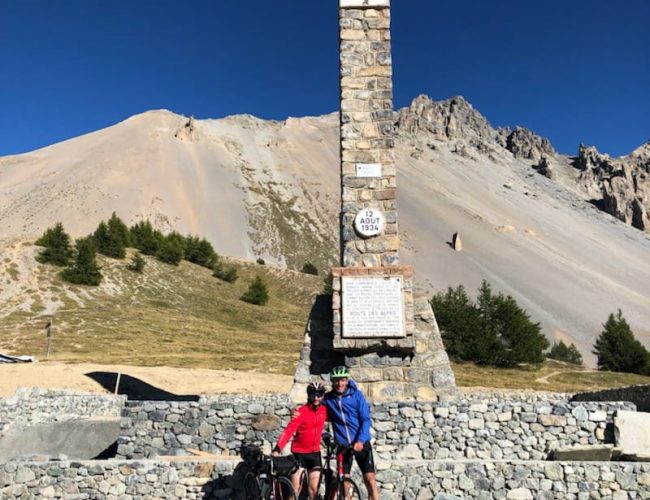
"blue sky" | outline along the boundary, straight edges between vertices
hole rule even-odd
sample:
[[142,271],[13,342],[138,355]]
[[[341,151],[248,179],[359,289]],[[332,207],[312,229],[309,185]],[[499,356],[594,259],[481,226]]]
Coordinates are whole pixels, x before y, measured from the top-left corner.
[[[200,118],[216,118],[239,112],[270,119],[323,114],[338,110],[338,75],[337,0],[0,0],[0,155],[24,152],[111,125],[143,110],[163,108]],[[404,107],[421,92],[437,100],[461,94],[495,126],[525,126],[548,138],[560,152],[575,154],[580,142],[596,146],[600,151],[621,156],[650,139],[650,0],[548,0],[544,2],[457,0],[453,2],[426,0],[393,0],[394,107]]]

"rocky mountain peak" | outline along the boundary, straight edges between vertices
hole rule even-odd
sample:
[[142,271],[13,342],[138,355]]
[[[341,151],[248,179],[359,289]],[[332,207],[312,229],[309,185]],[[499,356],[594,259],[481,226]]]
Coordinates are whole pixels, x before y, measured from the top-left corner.
[[399,111],[397,123],[398,129],[404,133],[414,135],[420,132],[426,132],[431,134],[437,139],[446,141],[455,140],[466,140],[471,146],[493,140],[495,136],[495,132],[484,117],[477,111],[461,96],[457,96],[441,101],[434,101],[426,95],[420,95],[413,100],[410,106]]
[[517,127],[513,130],[506,128],[498,129],[498,134],[501,139],[502,145],[512,153],[515,157],[539,162],[544,158],[554,157],[556,153],[553,147],[548,139],[539,135],[528,129],[521,127]]

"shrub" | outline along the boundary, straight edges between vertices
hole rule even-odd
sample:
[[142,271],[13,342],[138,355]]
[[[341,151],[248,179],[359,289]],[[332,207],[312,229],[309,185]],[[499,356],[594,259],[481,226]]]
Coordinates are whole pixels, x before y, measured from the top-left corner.
[[42,263],[49,263],[61,266],[67,266],[70,262],[73,256],[73,250],[71,244],[70,236],[66,233],[62,224],[58,223],[52,228],[48,228],[40,238],[35,243],[46,248],[35,258]]
[[598,337],[594,346],[593,352],[598,358],[597,362],[599,370],[603,370],[641,374],[650,374],[650,354],[646,349],[634,336],[627,322],[619,309],[616,316],[610,312],[607,322],[603,325],[604,329]]
[[237,270],[234,266],[224,266],[219,260],[214,266],[213,276],[230,283],[233,283],[238,279]]
[[265,265],[265,260],[261,258],[257,258],[256,263],[260,265]]
[[76,240],[76,255],[74,264],[61,272],[61,277],[67,281],[76,284],[91,285],[95,286],[100,284],[102,279],[102,275],[96,261],[96,250],[92,236]]
[[132,258],[130,262],[127,266],[127,269],[137,273],[142,273],[144,269],[146,262],[139,251]]
[[306,262],[308,263],[305,263],[301,271],[302,273],[314,275],[318,275],[318,270],[315,265],[310,262]]
[[267,303],[269,299],[269,296],[267,286],[263,279],[258,275],[257,275],[254,280],[250,285],[248,289],[240,299],[244,301],[253,304],[259,305],[263,305]]
[[547,358],[574,364],[581,365],[583,361],[582,355],[573,343],[568,346],[561,341],[553,344],[546,356]]
[[543,351],[550,345],[541,332],[540,323],[533,323],[527,313],[521,309],[512,297],[501,294],[493,294],[489,284],[484,280],[480,286],[476,304],[473,303],[461,285],[454,289],[450,287],[445,293],[440,293],[433,297],[431,302],[440,328],[443,341],[449,355],[457,359],[501,367],[511,367],[524,363],[540,363],[544,360]]

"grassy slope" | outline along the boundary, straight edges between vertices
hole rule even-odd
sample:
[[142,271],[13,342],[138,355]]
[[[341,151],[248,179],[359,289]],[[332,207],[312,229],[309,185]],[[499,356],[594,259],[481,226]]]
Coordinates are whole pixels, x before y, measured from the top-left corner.
[[[106,279],[100,288],[74,286],[65,283],[56,275],[59,269],[48,265],[35,265],[38,286],[26,290],[27,309],[13,312],[0,321],[0,350],[18,354],[32,354],[44,359],[45,339],[43,327],[49,316],[44,313],[48,302],[60,301],[61,305],[54,316],[55,327],[52,359],[71,363],[84,362],[137,365],[251,370],[292,375],[297,361],[312,298],[322,287],[322,278],[250,263],[234,262],[240,277],[234,285],[214,278],[209,270],[184,261],[177,267],[166,265],[149,257],[142,276],[125,269],[127,261],[99,258]],[[455,363],[453,367],[459,386],[574,392],[634,384],[650,384],[650,377],[603,372],[595,372],[555,362],[547,362],[540,368],[506,370]],[[267,306],[250,305],[239,299],[257,272],[268,282],[271,300]]]
[[[140,275],[125,269],[127,262],[100,257],[100,264],[105,277],[103,285],[98,288],[73,286],[65,283],[57,276],[58,267],[39,265],[40,276],[39,282],[63,304],[55,314],[55,326],[52,359],[71,362],[119,363],[148,366],[158,365],[220,369],[230,368],[292,374],[302,344],[305,326],[313,294],[318,292],[322,278],[253,264],[235,263],[240,278],[232,285],[212,277],[210,270],[184,261],[177,267],[164,264],[148,257],[144,273]],[[0,348],[21,354],[28,353],[43,357],[45,343],[42,289],[31,291],[33,300],[30,311],[14,312],[0,323]],[[269,286],[270,300],[266,306],[251,305],[239,300],[256,273],[262,274]]]

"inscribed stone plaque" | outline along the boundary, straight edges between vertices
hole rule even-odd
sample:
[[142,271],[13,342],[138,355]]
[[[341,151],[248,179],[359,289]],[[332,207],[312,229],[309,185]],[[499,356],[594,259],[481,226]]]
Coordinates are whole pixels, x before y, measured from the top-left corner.
[[342,337],[347,338],[386,338],[406,337],[403,299],[403,276],[342,276]]

